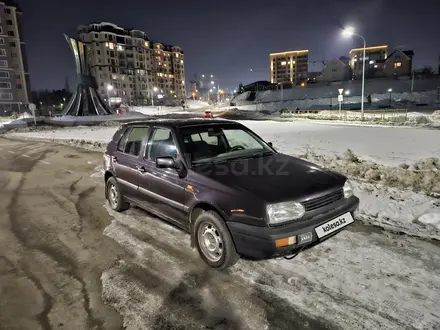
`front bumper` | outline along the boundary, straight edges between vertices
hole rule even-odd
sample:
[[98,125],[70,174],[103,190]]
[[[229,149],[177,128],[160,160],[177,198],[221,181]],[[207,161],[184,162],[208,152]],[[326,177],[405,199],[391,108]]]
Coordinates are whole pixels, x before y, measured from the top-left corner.
[[[359,205],[359,199],[353,196],[342,204],[322,211],[323,212],[309,219],[300,221],[296,221],[283,226],[275,227],[263,227],[250,225],[242,222],[228,221],[227,224],[232,235],[237,252],[242,255],[256,259],[265,259],[293,254],[296,251],[306,246],[317,244],[330,237],[340,232],[344,227],[322,238],[318,238],[314,228],[348,212],[355,218],[354,213],[357,209]],[[288,237],[295,236],[308,232],[312,234],[312,240],[304,244],[296,244],[285,247],[276,247],[276,240]]]

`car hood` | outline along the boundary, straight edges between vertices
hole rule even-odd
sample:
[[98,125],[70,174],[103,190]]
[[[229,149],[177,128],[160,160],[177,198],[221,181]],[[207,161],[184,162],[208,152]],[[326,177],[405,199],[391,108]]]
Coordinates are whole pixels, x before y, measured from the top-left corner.
[[346,179],[343,175],[334,172],[328,171],[316,165],[297,158],[281,154],[274,154],[270,156],[229,161],[224,163],[207,165],[197,168],[196,172],[206,176],[232,188],[240,189],[250,193],[269,203],[273,203],[291,200],[301,199],[330,190],[334,188],[342,187]]

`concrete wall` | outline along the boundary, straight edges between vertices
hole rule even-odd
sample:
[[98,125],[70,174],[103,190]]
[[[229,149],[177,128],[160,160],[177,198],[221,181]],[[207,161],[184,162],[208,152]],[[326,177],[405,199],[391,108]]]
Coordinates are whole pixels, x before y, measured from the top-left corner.
[[[358,95],[360,100],[361,90],[361,81],[349,81],[347,82],[334,83],[331,85],[315,85],[312,87],[296,87],[292,89],[283,89],[285,90],[259,92],[255,101],[260,103],[281,101],[296,100],[307,100],[331,97],[337,101],[333,104],[337,103],[338,88],[344,88],[345,91],[349,90],[349,99]],[[366,80],[365,87],[365,97],[369,94],[382,94],[387,95],[390,88],[393,90],[393,94],[404,93],[408,96],[411,91],[411,80],[379,79],[373,80]],[[434,91],[437,92],[437,88],[440,87],[440,77],[436,79],[422,79],[414,81],[414,92]],[[236,105],[247,104],[246,99],[246,95],[238,95],[233,101]]]

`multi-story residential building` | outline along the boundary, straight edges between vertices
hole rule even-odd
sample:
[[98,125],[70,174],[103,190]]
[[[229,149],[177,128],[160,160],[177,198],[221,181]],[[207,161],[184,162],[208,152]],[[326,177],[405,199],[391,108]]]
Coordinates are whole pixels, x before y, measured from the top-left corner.
[[[365,52],[365,78],[371,78],[385,75],[384,74],[384,63],[388,55],[388,48],[387,44],[382,46],[378,46],[366,47]],[[363,61],[363,48],[352,49],[349,53],[349,63],[352,70],[352,78],[356,80],[358,79],[362,79]]]
[[307,82],[308,70],[308,50],[299,50],[297,51],[291,51],[279,53],[274,53],[270,54],[270,79],[271,83],[284,84],[290,84],[299,85]]
[[[129,103],[127,104],[148,102],[152,99],[161,95],[165,98],[180,100],[185,98],[184,53],[180,47],[151,41],[144,31],[123,28],[109,22],[103,22],[78,27],[79,39],[87,44],[89,48],[88,58],[92,74],[96,79],[101,96],[106,99],[110,97],[110,101]],[[109,84],[113,87],[108,89]]]
[[0,108],[2,112],[0,115],[9,114],[20,109],[22,105],[28,105],[31,97],[30,81],[25,49],[21,28],[21,19],[22,13],[13,1],[0,0]]

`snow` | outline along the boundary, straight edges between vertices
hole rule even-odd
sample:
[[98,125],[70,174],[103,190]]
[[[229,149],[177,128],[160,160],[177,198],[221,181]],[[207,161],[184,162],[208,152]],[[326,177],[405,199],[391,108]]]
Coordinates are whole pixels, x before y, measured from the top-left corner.
[[171,107],[167,106],[135,106],[130,109],[130,112],[136,112],[141,113],[147,115],[166,115],[172,113],[182,114],[186,114],[192,110],[198,110],[208,108],[211,106],[206,102],[195,100],[186,100],[186,110],[183,110],[182,106]]
[[[318,154],[331,156],[342,155],[347,149],[351,149],[356,155],[360,155],[362,159],[385,165],[396,166],[402,163],[410,164],[424,158],[433,157],[440,157],[440,150],[434,141],[438,140],[440,134],[437,130],[423,129],[373,127],[330,125],[323,125],[316,123],[296,122],[258,121],[242,121],[242,123],[254,131],[267,141],[271,142],[278,151],[288,154],[298,155],[305,153],[310,147]],[[75,127],[73,128],[66,128],[49,131],[40,131],[20,133],[11,133],[10,136],[52,139],[83,139],[93,141],[106,142],[110,141],[116,127]]]
[[351,180],[355,195],[360,198],[359,215],[359,219],[364,223],[371,225],[380,227],[398,233],[402,232],[412,236],[429,239],[435,239],[440,240],[440,203],[437,199],[429,197],[422,193],[416,193],[410,190],[401,190],[384,186],[379,184],[374,184]]
[[436,228],[437,231],[440,231],[440,212],[433,212],[431,213],[425,213],[421,215],[418,219],[418,221],[424,224],[428,227],[432,226],[432,227]]
[[177,327],[192,324],[204,325],[209,328],[215,328],[216,321],[223,318],[225,328],[261,329],[276,328],[295,328],[294,322],[298,315],[307,315],[332,328],[343,329],[435,329],[440,322],[438,290],[440,286],[440,255],[437,247],[414,239],[390,234],[385,235],[354,230],[346,230],[313,248],[302,252],[295,260],[278,259],[258,262],[241,260],[225,274],[206,268],[196,251],[190,249],[189,236],[172,226],[134,207],[121,214],[107,208],[114,220],[103,232],[122,246],[130,257],[123,257],[102,274],[104,300],[122,314],[125,326],[130,329],[153,328],[159,320],[167,320]]

